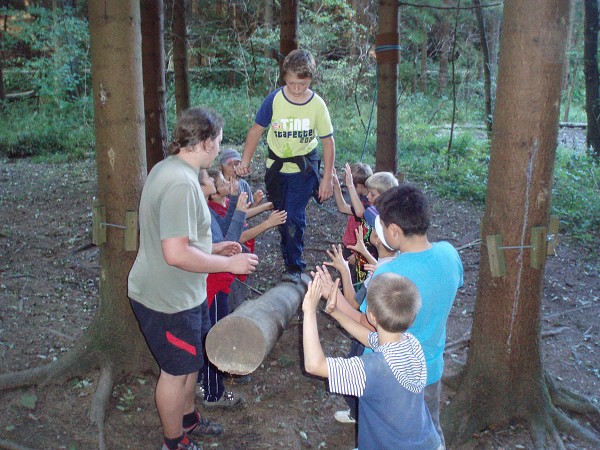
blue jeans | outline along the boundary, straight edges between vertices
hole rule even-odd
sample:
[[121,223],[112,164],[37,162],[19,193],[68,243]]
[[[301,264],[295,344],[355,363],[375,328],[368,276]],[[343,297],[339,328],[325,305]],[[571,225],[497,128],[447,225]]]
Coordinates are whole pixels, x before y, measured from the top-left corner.
[[275,202],[274,209],[279,210],[285,210],[287,213],[287,219],[285,224],[279,226],[279,231],[281,235],[281,249],[285,265],[288,271],[303,271],[306,265],[303,259],[304,233],[306,226],[306,207],[314,191],[318,186],[318,180],[316,175],[313,170],[307,170],[303,172],[289,174],[287,173],[279,173],[281,200]]

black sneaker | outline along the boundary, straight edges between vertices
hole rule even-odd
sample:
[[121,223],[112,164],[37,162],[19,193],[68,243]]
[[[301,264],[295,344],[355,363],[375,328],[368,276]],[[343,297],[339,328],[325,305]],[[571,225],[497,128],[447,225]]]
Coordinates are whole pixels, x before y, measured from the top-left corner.
[[[202,450],[202,449],[198,444],[191,440],[189,438],[187,434],[184,434],[184,435],[183,439],[179,442],[177,448],[176,446],[176,450]],[[166,443],[163,442],[163,445],[161,450],[170,450]]]
[[288,271],[283,274],[281,278],[282,282],[290,282],[295,284],[299,284],[301,281],[301,272],[299,271]]
[[226,380],[227,380],[233,385],[242,385],[247,384],[252,382],[252,378],[251,375],[233,375],[231,374],[226,376]]
[[206,409],[218,408],[231,409],[242,406],[244,403],[244,399],[241,395],[230,392],[225,391],[219,400],[215,402],[210,402],[205,399],[202,403]]
[[210,420],[204,417],[200,417],[198,422],[188,427],[183,428],[184,433],[190,433],[207,436],[214,436],[222,434],[224,430],[222,425],[218,423],[210,421]]

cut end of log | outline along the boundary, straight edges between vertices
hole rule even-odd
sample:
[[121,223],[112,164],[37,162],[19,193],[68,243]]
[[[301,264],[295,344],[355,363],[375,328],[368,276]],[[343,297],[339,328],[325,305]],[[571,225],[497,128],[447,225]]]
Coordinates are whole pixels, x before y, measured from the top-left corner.
[[[266,350],[266,343],[262,330],[251,320],[237,316],[228,316],[219,321],[220,327],[213,327],[206,340],[206,349],[209,360],[220,370],[236,375],[246,375],[256,370],[263,361]],[[240,334],[230,332],[231,329],[235,329],[243,335],[243,339],[239,338]]]

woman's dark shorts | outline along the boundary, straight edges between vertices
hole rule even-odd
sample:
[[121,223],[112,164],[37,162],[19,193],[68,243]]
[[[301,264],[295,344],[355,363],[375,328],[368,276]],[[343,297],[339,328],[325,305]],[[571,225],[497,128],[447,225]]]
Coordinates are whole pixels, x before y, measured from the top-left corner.
[[207,302],[191,309],[171,314],[159,312],[148,308],[135,300],[131,300],[132,308],[140,326],[142,332],[154,357],[163,371],[173,376],[185,375],[197,372],[201,369],[204,363],[203,348],[203,336],[210,330]]

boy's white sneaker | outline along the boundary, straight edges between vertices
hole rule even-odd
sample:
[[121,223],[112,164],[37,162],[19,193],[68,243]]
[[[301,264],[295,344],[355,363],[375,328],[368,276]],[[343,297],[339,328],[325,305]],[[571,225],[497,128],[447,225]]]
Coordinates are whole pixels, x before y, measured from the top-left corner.
[[340,423],[355,424],[357,420],[350,415],[350,410],[341,410],[343,411],[338,411],[334,414],[334,418]]

